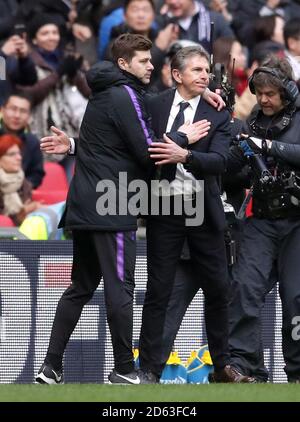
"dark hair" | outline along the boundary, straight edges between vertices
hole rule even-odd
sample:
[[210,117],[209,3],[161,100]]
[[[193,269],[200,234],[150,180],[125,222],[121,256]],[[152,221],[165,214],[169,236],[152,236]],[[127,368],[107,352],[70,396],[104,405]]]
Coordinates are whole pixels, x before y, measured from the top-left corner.
[[286,23],[284,27],[284,39],[286,47],[288,48],[288,40],[289,38],[300,39],[300,18],[293,18]]
[[225,65],[226,69],[227,69],[229,64],[230,54],[233,44],[238,40],[232,37],[219,37],[213,44],[213,50],[214,62],[217,63],[221,63]]
[[186,65],[186,60],[190,58],[190,57],[199,56],[205,58],[208,62],[209,64],[209,56],[207,52],[200,46],[198,47],[184,47],[177,51],[171,62],[171,72],[175,69],[180,70],[178,71],[183,71]]
[[31,19],[29,23],[28,24],[28,33],[31,40],[33,40],[35,37],[37,33],[43,26],[51,24],[57,26],[57,27],[60,32],[61,28],[61,23],[59,20],[59,18],[54,15],[46,13],[36,13]]
[[266,16],[260,17],[255,21],[254,28],[254,34],[255,42],[257,43],[268,40],[272,40],[271,39],[274,33],[276,22],[276,17],[279,15],[269,15],[271,16]]
[[146,37],[142,35],[138,34],[122,34],[113,42],[111,50],[113,62],[117,63],[118,59],[122,58],[130,63],[135,54],[136,51],[149,51],[152,47],[152,42]]
[[288,80],[293,81],[293,73],[291,65],[287,59],[281,58],[275,55],[271,55],[263,62],[261,67],[270,68],[268,69],[276,71],[276,76],[271,73],[259,72],[253,76],[252,82],[255,88],[268,86],[270,85],[278,89],[282,100],[286,100],[286,92],[285,85],[282,81]]
[[11,97],[16,97],[21,98],[27,100],[30,104],[30,109],[32,108],[33,104],[33,99],[30,94],[24,93],[26,92],[17,91],[13,91],[9,93],[5,98],[2,105],[5,106],[6,106],[9,101]]
[[[130,4],[131,3],[134,1],[141,1],[139,0],[125,0],[124,5],[124,7],[125,13]],[[154,11],[155,11],[155,7],[154,2],[153,0],[146,0],[144,1],[148,1],[150,4],[153,10]]]
[[275,44],[271,45],[263,43],[259,43],[256,47],[254,47],[251,53],[250,60],[250,64],[252,67],[253,62],[257,61],[260,67],[264,61],[268,60],[268,58],[272,55],[278,55],[279,57],[283,57],[282,51],[283,53],[282,47],[279,47],[281,46]]

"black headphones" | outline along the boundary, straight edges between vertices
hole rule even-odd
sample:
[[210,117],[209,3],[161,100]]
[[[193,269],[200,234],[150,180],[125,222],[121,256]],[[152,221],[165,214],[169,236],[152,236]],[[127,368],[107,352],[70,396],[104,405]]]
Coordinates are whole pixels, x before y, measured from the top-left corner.
[[269,74],[275,77],[280,81],[281,85],[285,92],[285,98],[290,102],[295,102],[299,94],[299,91],[296,82],[292,80],[287,77],[283,77],[278,70],[262,66],[264,67],[259,67],[255,69],[253,73],[250,77],[248,81],[249,87],[251,93],[255,94],[255,92],[254,77],[259,73],[264,73]]

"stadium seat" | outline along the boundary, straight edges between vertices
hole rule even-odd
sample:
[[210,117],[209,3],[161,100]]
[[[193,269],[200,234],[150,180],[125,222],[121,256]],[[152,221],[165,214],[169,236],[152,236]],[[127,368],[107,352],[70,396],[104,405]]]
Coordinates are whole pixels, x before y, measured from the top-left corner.
[[15,225],[13,221],[10,217],[4,215],[0,215],[0,227],[15,227]]
[[37,189],[32,192],[32,200],[43,202],[45,204],[52,204],[63,201],[66,199],[68,188],[68,183],[66,175],[64,170],[62,166],[57,163],[49,162],[45,162],[44,165],[45,175],[43,179],[42,183]]

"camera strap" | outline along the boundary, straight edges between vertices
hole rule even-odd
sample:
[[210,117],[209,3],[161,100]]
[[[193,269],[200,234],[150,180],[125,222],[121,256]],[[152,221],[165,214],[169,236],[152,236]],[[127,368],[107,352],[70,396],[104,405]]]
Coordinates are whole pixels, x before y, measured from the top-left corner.
[[284,113],[278,121],[273,125],[269,128],[259,124],[259,116],[262,110],[256,106],[255,109],[250,116],[248,123],[252,130],[254,134],[260,137],[265,138],[267,135],[266,131],[272,130],[272,138],[274,139],[279,136],[281,132],[288,128],[291,123],[294,114],[297,108],[295,104],[293,104],[286,108]]

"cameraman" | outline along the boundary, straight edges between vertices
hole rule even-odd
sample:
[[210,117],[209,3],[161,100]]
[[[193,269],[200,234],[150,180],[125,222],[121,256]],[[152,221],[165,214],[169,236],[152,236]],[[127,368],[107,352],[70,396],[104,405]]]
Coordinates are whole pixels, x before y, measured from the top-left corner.
[[232,298],[230,308],[230,344],[232,365],[245,375],[256,377],[258,381],[264,382],[268,381],[268,372],[264,365],[263,347],[261,336],[261,313],[267,295],[278,280],[279,292],[282,303],[283,324],[282,329],[282,345],[285,364],[285,370],[289,382],[300,382],[300,342],[295,333],[297,318],[300,314],[300,285],[299,281],[300,267],[300,204],[297,177],[300,173],[300,108],[299,93],[292,76],[292,71],[288,61],[271,56],[263,65],[255,70],[249,81],[249,88],[257,96],[257,103],[246,123],[246,133],[250,136],[247,140],[232,148],[229,163],[228,172],[237,171],[248,161],[252,170],[253,216],[246,219],[237,263],[233,269]]

